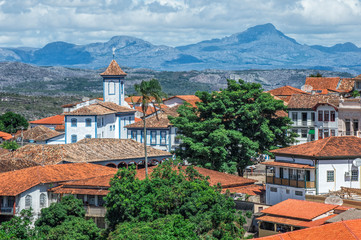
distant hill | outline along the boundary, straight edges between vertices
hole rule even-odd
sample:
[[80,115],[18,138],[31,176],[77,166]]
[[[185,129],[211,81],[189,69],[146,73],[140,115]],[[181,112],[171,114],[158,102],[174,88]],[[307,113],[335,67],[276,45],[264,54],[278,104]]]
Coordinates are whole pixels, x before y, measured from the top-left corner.
[[161,45],[155,45],[141,39],[127,36],[115,36],[107,42],[82,45],[76,45],[64,42],[52,42],[40,49],[32,48],[0,48],[0,61],[15,61],[42,66],[62,66],[91,69],[98,69],[107,66],[112,57],[112,49],[116,47],[116,59],[119,64],[133,68],[147,68],[155,70],[176,71],[202,70],[209,69],[232,70],[261,69],[265,70],[276,69],[319,69],[323,70],[347,72],[357,75],[361,72],[361,49],[352,43],[337,44],[331,47],[317,45],[311,46],[299,44],[296,40],[287,36],[275,28],[271,23],[252,27],[242,32],[219,39],[214,39],[184,46],[172,47]]
[[[262,70],[242,70],[234,71],[230,70],[178,71],[156,71],[142,68],[138,69],[122,67],[124,71],[128,74],[125,80],[126,94],[131,94],[135,91],[133,85],[144,80],[148,80],[155,78],[159,80],[165,92],[170,95],[183,94],[194,94],[197,90],[204,91],[218,90],[226,87],[226,79],[242,79],[249,82],[256,82],[262,84],[263,88],[267,90],[285,85],[289,85],[300,88],[304,84],[306,76],[319,72],[315,70],[290,69]],[[98,97],[102,96],[102,78],[98,75],[105,69],[92,70],[69,68],[57,66],[58,67],[42,67],[16,62],[4,62],[0,64],[0,92],[15,93],[31,96],[41,95],[56,96],[75,96]],[[327,71],[319,71],[325,76],[331,76],[352,77],[350,73],[346,73]]]

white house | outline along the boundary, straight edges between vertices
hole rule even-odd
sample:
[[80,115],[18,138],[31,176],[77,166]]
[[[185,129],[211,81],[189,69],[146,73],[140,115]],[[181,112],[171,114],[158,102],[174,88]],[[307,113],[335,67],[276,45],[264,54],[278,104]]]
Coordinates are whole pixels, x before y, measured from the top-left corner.
[[[325,138],[331,136],[338,136],[338,103],[337,105],[333,105],[332,103],[321,103],[321,102],[316,104],[313,108],[315,112],[316,116],[315,121],[315,136],[316,140]],[[334,104],[336,104],[335,100]]]
[[[341,187],[360,188],[360,167],[353,165],[353,160],[361,157],[361,138],[350,136],[341,136],[337,137],[330,137],[315,141],[270,151],[275,155],[275,162],[264,162],[266,168],[266,203],[272,205],[290,198],[295,199],[305,200],[305,195],[312,195],[325,194],[331,191],[339,191]],[[267,170],[270,166],[273,170],[272,174]]]
[[[147,144],[157,149],[168,151],[173,151],[179,146],[180,142],[179,138],[177,138],[177,128],[172,125],[167,117],[170,116],[174,117],[178,116],[177,109],[179,107],[173,107],[171,108],[163,109],[162,112],[157,115],[152,116],[146,119],[147,133]],[[127,137],[137,141],[143,144],[144,135],[144,126],[143,121],[139,121],[132,124],[126,126],[128,133]]]
[[32,209],[34,221],[39,217],[42,208],[48,207],[52,202],[56,202],[58,198],[53,198],[52,194],[48,193],[48,189],[58,186],[61,183],[65,181],[76,180],[104,175],[115,174],[116,170],[115,169],[99,165],[87,163],[76,163],[72,164],[65,164],[31,167],[9,172],[0,173],[0,222],[9,220],[12,216],[18,216],[23,209]]

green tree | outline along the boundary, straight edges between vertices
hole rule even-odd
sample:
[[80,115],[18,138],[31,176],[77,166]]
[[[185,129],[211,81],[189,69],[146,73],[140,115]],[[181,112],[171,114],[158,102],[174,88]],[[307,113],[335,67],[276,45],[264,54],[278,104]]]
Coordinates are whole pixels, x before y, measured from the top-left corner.
[[19,114],[18,114],[11,112],[6,112],[6,113],[0,116],[0,122],[2,122],[3,126],[3,131],[9,133],[14,133],[18,130],[22,128],[27,129],[27,128],[29,124],[27,120],[22,116]]
[[[234,203],[232,199],[220,193],[220,188],[210,186],[207,178],[199,174],[196,170],[191,167],[183,168],[176,165],[172,165],[172,161],[167,161],[156,167],[150,177],[143,180],[136,179],[136,171],[129,169],[122,169],[111,179],[109,193],[105,198],[107,210],[106,215],[109,225],[111,231],[117,230],[109,235],[114,239],[122,239],[122,237],[116,237],[120,231],[125,230],[128,232],[136,232],[141,235],[143,239],[153,239],[155,232],[160,232],[171,239],[172,237],[182,236],[176,234],[185,234],[181,228],[184,227],[191,230],[199,237],[213,239],[220,239],[226,236],[230,239],[238,239],[244,232],[235,214]],[[161,227],[149,228],[160,223],[166,232],[162,232]],[[174,226],[174,230],[170,231],[170,225],[165,224],[169,221]],[[183,236],[192,236],[192,234]]]
[[197,92],[196,95],[200,98],[201,102],[197,103],[197,108],[193,108],[186,105],[180,106],[178,110],[179,117],[174,118],[170,117],[171,121],[178,130],[182,142],[176,152],[178,156],[196,165],[200,165],[217,170],[221,170],[232,169],[231,165],[236,164],[236,168],[239,175],[242,176],[246,166],[251,164],[251,158],[260,153],[268,153],[268,151],[282,146],[286,146],[294,141],[294,134],[289,132],[291,120],[287,117],[278,117],[277,112],[287,110],[282,101],[274,99],[270,94],[263,91],[260,84],[254,83],[246,83],[241,80],[237,82],[233,80],[228,80],[228,87],[218,92]]
[[315,73],[317,74],[310,74],[309,77],[323,77],[323,75],[319,72]]
[[0,239],[39,239],[39,236],[37,235],[37,231],[31,227],[31,223],[32,215],[31,210],[23,210],[20,212],[20,216],[15,216],[8,221],[7,222],[3,222],[0,226]]
[[85,220],[85,210],[83,206],[83,202],[72,195],[68,195],[63,197],[59,203],[53,203],[47,208],[41,209],[41,217],[37,220],[35,224],[39,232],[45,235],[47,239],[77,239],[82,240],[91,239],[95,239],[99,237],[100,231],[92,220]]
[[[144,126],[143,132],[144,140],[145,164],[146,172],[146,177],[148,177],[148,162],[147,151],[146,118],[146,113],[149,107],[153,106],[155,110],[155,105],[159,105],[158,106],[160,109],[161,107],[160,103],[162,102],[162,98],[166,95],[162,91],[162,89],[160,84],[157,79],[153,79],[149,81],[143,81],[139,84],[135,84],[134,87],[137,94],[142,97],[138,100],[140,101],[143,115],[143,118],[142,118]],[[157,111],[155,111],[156,113],[157,115]]]
[[15,150],[19,148],[20,148],[20,146],[17,142],[13,141],[6,141],[4,142],[0,145],[1,149],[2,148],[10,150]]

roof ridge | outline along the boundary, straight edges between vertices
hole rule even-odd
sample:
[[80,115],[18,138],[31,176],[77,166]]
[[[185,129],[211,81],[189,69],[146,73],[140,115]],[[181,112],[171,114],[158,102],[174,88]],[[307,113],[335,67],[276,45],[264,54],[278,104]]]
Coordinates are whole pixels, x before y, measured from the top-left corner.
[[355,239],[359,240],[359,239],[354,233],[347,225],[344,221],[341,221],[342,224],[348,229],[350,233]]
[[[331,139],[333,137],[331,136],[332,137],[327,137],[325,140],[325,142],[321,148],[320,148],[318,152],[317,150],[317,154],[321,152]],[[312,155],[315,156],[316,156],[316,154]]]

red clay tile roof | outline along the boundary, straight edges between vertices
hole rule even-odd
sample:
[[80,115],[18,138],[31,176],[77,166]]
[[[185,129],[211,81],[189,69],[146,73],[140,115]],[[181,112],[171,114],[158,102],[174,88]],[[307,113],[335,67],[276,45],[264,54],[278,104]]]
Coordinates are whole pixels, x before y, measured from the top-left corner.
[[135,112],[135,110],[122,106],[120,106],[114,103],[110,102],[97,102],[99,103],[91,104],[92,105],[82,107],[71,112],[65,113],[63,114],[66,115],[71,115],[69,116],[78,115],[100,115],[113,114],[123,112]]
[[338,136],[336,137],[330,137],[319,140],[309,142],[284,148],[274,150],[270,151],[276,155],[284,155],[301,156],[305,157],[321,159],[334,158],[345,158],[343,157],[352,158],[361,157],[361,138],[354,136]]
[[222,188],[222,193],[226,193],[227,191],[227,190],[231,193],[241,193],[250,195],[255,196],[255,195],[259,195],[263,194],[265,190],[264,186],[253,184],[249,184],[251,185],[240,186],[238,187]]
[[115,60],[112,60],[108,67],[107,68],[104,72],[99,75],[103,76],[126,76],[127,74],[123,71]]
[[10,140],[13,136],[10,134],[5,132],[1,132],[0,130],[0,138],[4,139],[5,140]]
[[[172,125],[169,120],[168,117],[169,116],[177,117],[178,115],[177,110],[179,106],[176,106],[174,107],[161,110],[164,112],[158,114],[158,116],[155,115],[148,118],[146,118],[146,124],[147,128],[151,129],[152,128],[167,128]],[[139,121],[125,126],[127,128],[143,128],[143,121]]]
[[[126,97],[124,100],[129,104],[133,104],[133,102],[136,103],[141,103],[142,101],[142,96],[129,96],[131,97]],[[154,101],[155,99],[156,98],[150,97],[150,100]]]
[[54,116],[53,116],[45,118],[32,121],[28,122],[32,124],[47,125],[60,125],[64,124],[64,115],[56,115]]
[[284,201],[270,207],[261,212],[264,213],[277,216],[294,218],[306,220],[311,220],[336,208],[339,205],[334,205],[315,202],[300,200],[292,199],[288,199]]
[[75,194],[94,195],[106,196],[109,192],[109,190],[101,189],[97,189],[79,188],[70,188],[61,186],[59,187],[47,190],[57,194]]
[[64,132],[65,130],[65,124],[61,124],[63,125],[57,125],[55,128],[56,131]]
[[[38,125],[38,126],[29,129],[23,132],[23,139],[26,140],[33,140],[37,142],[40,141],[46,141],[46,140],[65,134],[51,129],[42,125]],[[16,138],[21,137],[21,132],[14,135],[15,140]]]
[[336,95],[315,95],[297,94],[293,94],[291,98],[288,105],[288,109],[311,109],[318,103],[329,103],[337,107],[339,106],[339,103],[340,97]]
[[[130,139],[84,139],[76,143],[68,144],[46,145],[27,145],[7,154],[1,155],[0,158],[6,160],[12,159],[16,160],[17,159],[30,160],[36,163],[46,165],[53,164],[57,164],[64,161],[69,162],[97,162],[102,161],[140,158],[144,158],[144,148],[143,144]],[[150,147],[147,148],[149,158],[150,157],[170,157],[171,153]]]
[[355,84],[355,80],[351,78],[342,78],[341,81],[340,85],[338,89],[339,90],[346,92],[351,92],[349,91],[353,90]]
[[361,239],[361,219],[357,219],[353,220],[350,220],[333,223],[323,225],[304,229],[285,233],[281,234],[274,235],[261,238],[256,238],[262,240],[356,240]]
[[306,77],[305,85],[313,86],[311,87],[314,89],[327,89],[336,90],[341,79],[340,77]]
[[80,179],[98,176],[101,175],[107,175],[115,173],[116,170],[112,168],[100,165],[87,163],[76,163],[74,164],[65,164],[42,166],[37,166],[9,172],[1,173],[0,176],[0,196],[15,196],[25,191],[30,188],[42,183],[47,183],[60,182]]
[[304,164],[289,163],[285,162],[262,162],[261,164],[269,166],[278,166],[294,168],[309,169],[315,169],[313,168],[315,167]]
[[286,111],[280,110],[278,110],[275,112],[275,116],[278,117],[288,117],[288,113]]
[[302,227],[311,227],[318,226],[324,224],[327,220],[336,216],[335,214],[328,216],[314,221],[301,220],[292,218],[284,217],[272,216],[268,216],[268,215],[257,218],[258,219],[256,220],[269,222],[282,224],[295,226]]
[[[257,180],[249,179],[245,178],[234,175],[224,173],[203,168],[198,167],[194,167],[199,173],[205,176],[209,176],[210,178],[208,181],[212,186],[221,183],[222,188],[226,188],[237,189],[244,191],[248,190],[250,193],[260,191],[260,188],[256,185],[252,184]],[[66,182],[62,183],[62,185],[49,190],[49,191],[53,191],[56,193],[69,193],[90,194],[92,194],[86,190],[97,188],[106,189],[110,187],[109,181],[114,175],[117,169],[114,169],[115,172],[111,174],[95,177],[73,181]],[[141,180],[145,180],[145,168],[141,169],[138,169],[136,173],[136,177]],[[152,173],[155,167],[149,167],[149,174]],[[185,169],[184,165],[182,168]]]
[[169,98],[164,100],[164,101],[169,100],[174,98],[178,98],[189,103],[194,107],[198,107],[196,105],[196,103],[201,101],[197,96],[193,95],[176,95],[174,96]]
[[282,100],[287,104],[288,103],[290,99],[293,94],[308,94],[308,93],[300,89],[289,86],[286,86],[282,87],[270,90],[267,92],[276,97],[277,97]]

